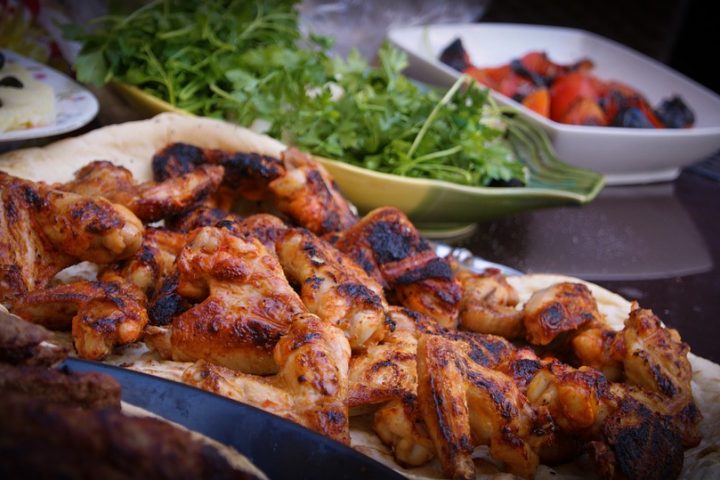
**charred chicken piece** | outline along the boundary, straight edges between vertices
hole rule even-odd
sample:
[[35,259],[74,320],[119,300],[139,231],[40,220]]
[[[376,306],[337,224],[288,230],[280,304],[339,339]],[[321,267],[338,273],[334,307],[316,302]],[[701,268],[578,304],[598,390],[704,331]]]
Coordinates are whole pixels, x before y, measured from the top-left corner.
[[124,282],[115,282],[111,283],[83,281],[35,291],[21,298],[13,304],[12,312],[29,321],[54,329],[71,329],[75,347],[80,357],[93,360],[101,360],[111,353],[115,346],[133,343],[139,339],[148,321],[145,295],[134,285]]
[[0,196],[2,203],[0,214],[0,301],[5,302],[39,288],[44,288],[56,273],[80,260],[107,263],[128,257],[137,251],[142,241],[143,226],[136,216],[122,206],[113,204],[102,198],[94,198],[53,190],[43,184],[23,180],[0,172]]
[[351,228],[334,236],[334,243],[337,248],[348,255],[367,272],[393,293],[401,305],[432,317],[443,327],[453,329],[457,326],[457,318],[461,297],[461,288],[454,276],[448,261],[438,257],[405,215],[397,209],[390,207],[384,207],[372,211]]
[[490,268],[481,273],[477,273],[461,268],[454,268],[455,275],[462,287],[462,298],[460,304],[459,320],[462,328],[470,331],[487,334],[500,335],[511,340],[520,336],[523,327],[522,322],[523,313],[515,308],[519,300],[517,292],[507,282],[504,276],[498,269]]
[[205,226],[190,233],[186,245],[177,259],[178,273],[177,293],[186,299],[198,303],[188,310],[173,318],[171,325],[163,327],[151,326],[146,330],[146,340],[165,358],[182,361],[208,360],[223,366],[248,373],[269,374],[278,370],[271,354],[279,338],[287,332],[293,315],[307,311],[300,299],[288,283],[276,258],[257,239],[247,240],[235,236],[228,230]]
[[184,371],[182,377],[183,382],[201,389],[257,407],[267,412],[287,419],[302,424],[302,420],[294,410],[293,397],[283,387],[282,383],[277,375],[269,376],[262,376],[244,373],[214,364],[205,360],[198,360]]
[[108,161],[94,161],[77,171],[73,181],[58,186],[59,189],[88,196],[102,196],[113,202],[126,206],[144,222],[154,222],[172,215],[178,215],[191,209],[218,188],[223,178],[223,167],[202,164],[192,171],[176,177],[169,178],[159,183],[151,182],[136,184],[131,172],[122,166],[117,166]]
[[642,309],[635,303],[614,347],[618,356],[622,354],[623,367],[627,383],[638,386],[648,392],[661,395],[662,399],[654,403],[663,407],[662,411],[677,419],[676,423],[682,435],[684,444],[689,447],[697,445],[702,440],[698,429],[702,417],[694,401],[691,388],[692,368],[687,358],[689,346],[682,341],[677,331],[663,326],[658,318],[649,309]]
[[[592,322],[572,338],[571,344],[575,354],[582,364],[601,370],[611,380],[624,380],[628,385],[640,387],[645,392],[642,401],[653,410],[670,417],[682,437],[684,446],[695,446],[701,440],[698,428],[701,416],[693,399],[691,389],[692,369],[687,358],[689,347],[681,340],[677,331],[663,326],[660,321],[650,310],[642,309],[635,303],[622,331],[617,332],[601,321]],[[662,399],[652,399],[653,395]]]
[[644,404],[629,396],[623,396],[618,399],[618,408],[606,418],[602,426],[602,440],[591,441],[588,445],[589,456],[605,479],[641,479],[656,480],[678,478],[683,465],[684,455],[681,439],[668,418],[649,408]]
[[408,394],[399,399],[391,400],[376,411],[373,418],[373,429],[382,441],[391,448],[394,457],[401,465],[410,466],[418,466],[426,464],[435,457],[435,447],[421,418],[416,395]]
[[527,340],[534,345],[547,345],[561,334],[576,331],[587,324],[600,321],[601,317],[598,311],[596,302],[589,289],[584,284],[564,282],[553,285],[534,293],[524,306],[523,319]]
[[299,314],[294,317],[289,331],[276,345],[274,355],[279,368],[278,374],[272,377],[260,377],[230,370],[204,361],[197,362],[185,371],[182,379],[187,383],[238,400],[299,423],[329,437],[344,443],[349,443],[349,428],[347,399],[348,387],[348,364],[350,357],[349,344],[340,330],[311,314]]
[[330,325],[311,314],[303,314],[294,317],[289,333],[278,342],[274,355],[276,363],[283,366],[278,375],[282,380],[287,391],[292,395],[297,413],[308,427],[338,441],[350,444],[347,395],[348,395],[348,368],[350,357],[350,346],[341,330]]
[[270,182],[284,174],[284,167],[281,160],[271,156],[261,155],[256,153],[234,152],[226,152],[215,149],[202,149],[192,145],[181,143],[175,143],[167,146],[153,157],[153,172],[155,181],[161,181],[188,173],[205,164],[221,165],[225,170],[224,185],[231,189],[234,194],[241,196],[250,200],[259,200],[267,196],[268,192],[267,187]]
[[217,227],[226,229],[235,235],[249,240],[254,238],[260,241],[267,249],[271,253],[276,253],[276,244],[278,240],[288,228],[278,217],[269,214],[261,213],[259,214],[251,215],[241,220],[222,220],[216,224]]
[[169,229],[178,232],[187,233],[197,228],[209,226],[213,226],[222,221],[239,221],[243,218],[236,214],[227,212],[226,210],[207,206],[200,206],[183,214],[166,219],[165,224]]
[[365,352],[352,357],[349,370],[350,382],[349,404],[351,408],[381,403],[396,399],[403,399],[409,395],[415,397],[417,389],[417,370],[416,366],[417,336],[416,328],[412,320],[406,321],[407,317],[396,307],[390,307],[389,313],[394,325],[394,330],[387,333],[381,343],[369,347]]
[[268,184],[274,196],[276,206],[282,212],[287,215],[299,225],[318,235],[345,230],[357,222],[357,218],[347,201],[338,190],[337,186],[323,166],[306,154],[292,148],[283,152],[282,159],[285,170],[283,174]]
[[[399,307],[390,307],[389,313],[395,328],[387,334],[380,344],[369,347],[366,352],[351,358],[349,371],[350,385],[349,404],[351,408],[375,404],[386,403],[375,412],[373,420],[373,429],[383,442],[392,450],[394,458],[402,465],[415,466],[423,465],[433,458],[435,449],[421,418],[417,402],[417,371],[416,360],[418,327],[415,320],[408,311]],[[432,320],[426,319],[433,324]]]
[[679,418],[668,415],[666,406],[662,404],[661,397],[631,386],[609,383],[599,371],[586,367],[576,369],[552,360],[540,368],[527,386],[527,396],[532,404],[547,408],[561,432],[571,434],[589,442],[587,446],[593,459],[607,478],[639,479],[652,478],[676,478],[682,465],[683,453],[682,434],[678,428]]
[[471,360],[457,349],[456,342],[439,336],[424,335],[419,339],[418,352],[418,399],[421,412],[434,443],[445,475],[454,478],[475,478],[475,468],[471,455],[475,445],[488,445],[493,458],[503,462],[510,473],[528,478],[533,476],[538,464],[537,445],[533,447],[537,418],[527,399],[508,376],[498,371],[483,367]]
[[306,307],[325,321],[340,328],[348,338],[352,349],[356,351],[364,350],[375,344],[385,336],[386,327],[387,305],[381,287],[350,259],[326,242],[306,230],[298,229],[289,229],[277,239],[277,253],[283,269],[290,280],[300,285],[300,295]]
[[145,231],[140,249],[132,256],[122,261],[105,267],[99,274],[99,280],[106,282],[125,280],[133,284],[145,293],[150,299],[159,288],[165,277],[173,272],[175,260],[185,244],[185,235],[160,228],[148,227]]

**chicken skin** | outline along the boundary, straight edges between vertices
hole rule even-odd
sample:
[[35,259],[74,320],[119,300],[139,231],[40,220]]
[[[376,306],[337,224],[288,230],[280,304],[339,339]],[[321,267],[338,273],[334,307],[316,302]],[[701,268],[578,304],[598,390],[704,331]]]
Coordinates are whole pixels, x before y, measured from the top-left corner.
[[596,302],[588,288],[584,284],[564,282],[556,284],[534,293],[524,306],[523,319],[527,340],[534,345],[548,345],[562,333],[575,331],[587,324],[600,321],[601,316],[598,311]]
[[202,165],[190,172],[158,183],[150,182],[136,184],[130,171],[121,166],[117,166],[108,161],[96,161],[90,163],[75,173],[75,180],[56,187],[62,190],[93,197],[101,196],[111,201],[125,206],[145,222],[154,222],[172,215],[178,215],[191,209],[217,189],[223,178],[224,169],[220,166]]
[[300,295],[306,307],[313,313],[344,331],[354,351],[364,350],[384,337],[386,328],[387,305],[381,287],[350,259],[326,242],[306,230],[300,229],[289,229],[277,239],[277,251],[280,263],[289,279],[300,286]]
[[408,395],[415,395],[417,387],[417,375],[416,360],[417,340],[414,333],[396,330],[386,336],[382,343],[371,346],[364,353],[354,356],[350,362],[350,387],[349,404],[351,408],[382,403],[395,399],[401,399]]
[[156,182],[160,182],[189,173],[203,165],[216,165],[224,167],[225,175],[223,181],[223,185],[228,188],[231,194],[255,201],[269,196],[268,184],[285,173],[285,169],[281,160],[271,156],[242,152],[226,152],[215,149],[203,149],[190,144],[174,143],[167,146],[155,154],[152,160],[153,175]]
[[325,169],[316,161],[306,154],[292,148],[283,152],[282,159],[285,170],[284,174],[269,183],[269,187],[273,194],[277,208],[291,218],[299,225],[318,235],[345,230],[356,222],[357,218],[347,201],[339,191],[337,186]]
[[475,445],[488,445],[492,457],[503,462],[510,473],[527,478],[533,477],[539,461],[532,437],[537,431],[537,418],[528,401],[509,376],[490,368],[483,367],[457,350],[456,342],[438,335],[422,335],[418,345],[418,399],[423,418],[433,440],[445,475],[454,478],[475,479],[475,468],[471,455]]
[[[435,455],[435,448],[422,421],[417,402],[417,371],[416,360],[418,327],[412,313],[399,307],[390,307],[389,311],[394,329],[388,333],[380,344],[369,347],[366,352],[355,356],[350,360],[349,377],[350,386],[349,403],[350,408],[384,403],[373,415],[373,430],[392,451],[394,457],[400,464],[410,466],[420,466],[431,460]],[[423,320],[430,319],[420,319],[418,323],[422,324]],[[422,317],[417,313],[416,318]]]
[[460,325],[463,329],[480,333],[499,335],[511,340],[519,337],[522,331],[522,312],[515,308],[519,300],[518,294],[507,282],[504,276],[498,269],[490,268],[481,273],[476,273],[466,269],[454,268],[455,276],[462,286],[462,298],[460,304],[459,319]]
[[85,281],[62,285],[44,290],[37,290],[23,297],[13,304],[12,312],[29,321],[57,330],[71,329],[75,347],[80,357],[93,360],[101,360],[111,353],[115,346],[133,343],[139,339],[148,321],[144,294],[134,285],[123,282],[104,283]]
[[145,231],[140,249],[132,256],[126,259],[107,266],[99,272],[98,279],[107,282],[115,281],[122,279],[132,283],[146,294],[148,298],[152,298],[164,279],[174,271],[175,260],[185,244],[185,235],[160,228],[148,227]]
[[101,198],[93,198],[53,190],[43,184],[23,180],[0,172],[0,285],[0,301],[6,302],[36,289],[44,288],[57,272],[81,260],[99,263],[107,263],[129,257],[139,249],[142,241],[143,227],[140,221],[127,209]]
[[289,332],[276,344],[274,356],[279,368],[278,374],[271,377],[262,377],[234,371],[202,361],[197,362],[183,373],[183,381],[190,384],[252,405],[301,424],[331,438],[349,444],[349,425],[347,400],[348,386],[348,365],[351,350],[343,332],[312,314],[299,314],[294,317]]
[[286,333],[293,315],[306,312],[306,308],[288,283],[276,258],[257,240],[243,240],[225,229],[206,227],[192,231],[177,261],[179,275],[177,293],[192,302],[200,302],[173,319],[170,326],[149,326],[146,333],[146,341],[164,357],[179,361],[193,361],[203,359],[246,373],[269,374],[277,371],[277,366],[272,357],[273,348],[281,336]]
[[348,255],[359,265],[385,287],[395,294],[399,303],[408,308],[432,317],[443,327],[452,329],[456,328],[461,296],[461,288],[453,273],[448,261],[437,256],[431,247],[422,237],[406,216],[399,210],[389,207],[383,207],[369,213],[355,225],[344,231],[332,236],[332,241],[338,249]]
[[165,225],[169,230],[185,233],[189,232],[196,228],[209,226],[213,226],[222,221],[239,221],[243,218],[238,215],[219,208],[201,205],[183,214],[171,217],[165,220]]
[[682,466],[683,456],[683,444],[681,435],[672,416],[666,414],[665,407],[651,394],[631,386],[608,382],[600,372],[587,367],[576,369],[553,360],[544,363],[527,386],[527,396],[531,404],[547,408],[560,431],[586,441],[591,457],[606,478],[639,479],[653,479],[676,478]]

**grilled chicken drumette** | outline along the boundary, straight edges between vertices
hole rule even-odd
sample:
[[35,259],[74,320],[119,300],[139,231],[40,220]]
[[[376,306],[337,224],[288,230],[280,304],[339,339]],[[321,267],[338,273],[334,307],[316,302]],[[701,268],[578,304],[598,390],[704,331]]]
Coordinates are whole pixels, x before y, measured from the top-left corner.
[[131,172],[124,167],[115,165],[108,161],[94,161],[77,171],[73,181],[55,186],[61,190],[93,197],[101,196],[111,201],[125,206],[145,222],[154,222],[172,215],[178,215],[191,209],[217,189],[223,177],[223,168],[219,166],[203,165],[192,171],[157,183],[151,182],[136,184]]
[[350,347],[342,331],[312,314],[299,314],[293,317],[289,331],[275,346],[274,357],[279,369],[277,375],[270,377],[260,377],[230,370],[201,361],[188,368],[183,375],[183,380],[187,383],[261,408],[294,421],[343,443],[349,443],[349,424],[347,399],[348,387],[348,364],[350,357]]
[[432,317],[442,326],[448,328],[456,328],[461,294],[460,285],[454,277],[448,261],[437,256],[431,246],[422,238],[417,230],[403,213],[395,208],[385,207],[370,212],[355,225],[330,237],[337,248],[351,257],[359,265],[397,298],[398,302],[406,307]]
[[139,249],[142,241],[143,226],[136,216],[124,207],[114,204],[103,198],[93,198],[51,189],[47,185],[20,179],[0,172],[0,195],[2,206],[0,213],[0,301],[6,302],[39,288],[44,288],[59,271],[79,261],[85,260],[100,263],[106,263],[129,257]]
[[252,201],[265,200],[272,202],[277,209],[297,224],[319,235],[344,230],[358,220],[346,199],[342,196],[333,180],[322,166],[308,155],[292,148],[283,152],[280,159],[255,153],[229,152],[213,149],[203,149],[185,144],[172,144],[156,154],[153,160],[153,171],[155,180],[160,181],[188,174],[201,166],[210,164],[223,166],[225,173],[223,184],[232,195]]
[[299,225],[318,235],[345,230],[357,222],[357,218],[347,201],[340,192],[337,186],[322,165],[308,155],[292,148],[283,152],[282,157],[285,172],[267,185],[274,196],[274,201],[278,209],[287,215]]
[[27,320],[57,330],[71,329],[75,347],[80,357],[99,361],[110,354],[115,346],[136,342],[140,337],[148,321],[145,294],[134,285],[121,281],[108,283],[83,281],[58,286],[43,290],[36,290],[24,296],[13,304],[12,312]]
[[293,316],[307,311],[300,299],[287,282],[275,255],[269,252],[259,241],[239,238],[226,229],[206,227],[192,232],[177,260],[178,280],[177,293],[190,301],[198,303],[188,310],[173,318],[170,327],[148,327],[146,340],[166,358],[182,361],[206,360],[244,372],[263,374],[274,373],[278,369],[272,358],[272,351],[280,337],[286,333]]
[[462,286],[462,298],[460,303],[459,320],[460,325],[463,329],[480,333],[500,335],[508,339],[514,339],[521,335],[523,327],[522,322],[523,313],[515,308],[519,300],[517,293],[498,269],[490,268],[481,273],[477,273],[463,268],[458,268],[455,264],[454,268],[455,276]]
[[290,229],[281,234],[277,240],[277,251],[280,263],[289,279],[299,285],[300,295],[306,307],[313,313],[344,331],[354,351],[364,350],[380,341],[385,335],[387,319],[387,304],[381,287],[350,259],[326,242],[306,230],[298,229]]

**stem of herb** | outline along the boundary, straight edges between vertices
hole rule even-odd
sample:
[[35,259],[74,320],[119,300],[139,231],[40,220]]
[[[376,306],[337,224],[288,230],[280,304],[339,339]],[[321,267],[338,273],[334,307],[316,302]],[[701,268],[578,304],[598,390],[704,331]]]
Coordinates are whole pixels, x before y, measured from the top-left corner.
[[411,158],[419,146],[422,140],[438,113],[440,109],[450,101],[457,91],[465,82],[467,77],[465,75],[461,75],[443,97],[435,106],[421,128],[414,140],[408,152],[408,158]]

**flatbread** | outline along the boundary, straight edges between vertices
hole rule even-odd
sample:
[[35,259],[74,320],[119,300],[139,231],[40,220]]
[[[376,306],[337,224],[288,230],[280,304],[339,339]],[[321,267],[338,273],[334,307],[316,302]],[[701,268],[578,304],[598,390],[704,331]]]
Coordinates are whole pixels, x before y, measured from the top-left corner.
[[[61,141],[43,148],[35,148],[16,151],[0,156],[0,169],[10,174],[37,181],[62,182],[72,179],[74,172],[91,161],[101,159],[110,160],[129,169],[139,182],[152,179],[150,160],[155,152],[173,142],[182,142],[196,145],[200,147],[260,153],[277,157],[286,148],[282,143],[249,130],[216,120],[165,113],[151,119],[105,127],[81,136]],[[689,353],[693,374],[692,387],[696,402],[704,417],[701,427],[703,439],[699,446],[686,451],[682,478],[720,478],[720,365]],[[509,282],[517,289],[523,304],[534,291],[562,281],[582,282],[589,286],[598,303],[600,311],[614,328],[621,329],[630,309],[630,301],[599,286],[578,279],[559,275],[533,274],[508,278]],[[404,469],[395,463],[390,452],[371,430],[371,416],[352,417],[351,424],[352,447],[382,462],[410,478],[442,478],[437,460],[420,468]],[[108,359],[109,363],[121,365],[173,380],[179,380],[182,372],[190,363],[160,361],[140,343],[126,348]],[[535,478],[571,479],[587,478],[592,467],[580,460],[553,469],[540,465]],[[512,478],[510,474],[498,473],[490,461],[479,468],[478,478]],[[56,340],[67,343],[70,338],[66,335],[58,335]],[[482,459],[484,448],[476,450],[476,455]]]

